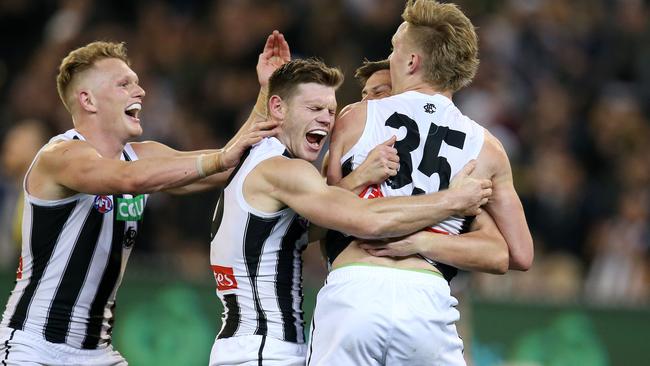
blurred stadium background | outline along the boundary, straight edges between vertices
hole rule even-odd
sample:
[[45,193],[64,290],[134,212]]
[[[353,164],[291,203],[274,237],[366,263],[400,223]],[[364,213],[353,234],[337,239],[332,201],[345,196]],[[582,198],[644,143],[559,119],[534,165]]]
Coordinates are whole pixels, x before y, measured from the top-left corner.
[[[452,282],[461,303],[461,331],[470,365],[637,365],[650,363],[650,254],[650,2],[646,0],[458,0],[459,4],[478,28],[482,63],[474,84],[454,97],[460,108],[503,140],[512,161],[516,183],[535,239],[536,257],[533,270],[501,276],[464,273]],[[359,99],[360,90],[351,74],[364,58],[376,61],[389,55],[389,39],[399,23],[403,0],[169,0],[165,1],[0,0],[0,211],[0,305],[2,309],[12,285],[18,256],[17,216],[20,212],[19,187],[26,166],[45,139],[73,126],[57,96],[54,80],[60,60],[73,48],[97,39],[126,41],[134,69],[147,93],[143,111],[144,139],[154,139],[183,150],[222,147],[252,108],[258,89],[254,67],[266,35],[276,28],[286,35],[294,57],[316,56],[342,68],[348,78],[338,94],[340,107]],[[220,307],[209,267],[209,224],[219,191],[188,197],[153,194],[145,215],[145,226],[119,294],[115,343],[132,365],[205,365],[219,322]],[[315,295],[326,274],[316,250],[307,250],[305,272],[306,291],[305,311],[310,315]]]

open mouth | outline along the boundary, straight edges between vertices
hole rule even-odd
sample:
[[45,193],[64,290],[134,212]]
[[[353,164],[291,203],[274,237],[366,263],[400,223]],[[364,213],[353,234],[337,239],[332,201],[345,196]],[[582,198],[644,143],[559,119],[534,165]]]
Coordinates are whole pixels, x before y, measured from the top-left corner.
[[137,102],[128,106],[125,110],[125,114],[133,119],[137,121],[139,121],[138,115],[142,107],[141,103]]
[[329,133],[325,130],[319,129],[313,129],[315,130],[308,131],[306,135],[306,139],[311,148],[315,149],[316,150],[320,148],[322,142],[328,134]]

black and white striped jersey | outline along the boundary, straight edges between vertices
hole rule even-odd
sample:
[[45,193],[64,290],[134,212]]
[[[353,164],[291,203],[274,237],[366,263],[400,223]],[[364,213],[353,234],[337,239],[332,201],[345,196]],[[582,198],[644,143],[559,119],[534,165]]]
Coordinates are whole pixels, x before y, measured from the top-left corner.
[[306,223],[290,208],[271,213],[260,212],[248,204],[243,196],[243,183],[248,174],[262,161],[278,156],[289,156],[284,145],[275,138],[266,138],[253,147],[243,156],[240,164],[233,173],[218,202],[213,219],[213,237],[211,243],[211,264],[217,285],[217,294],[224,306],[221,330],[217,338],[225,338],[244,335],[263,335],[290,342],[304,343],[304,324],[302,306],[302,252],[306,245]]
[[[340,160],[343,173],[347,174],[358,167],[365,160],[372,149],[395,135],[397,140],[394,146],[397,150],[401,162],[397,175],[388,179],[379,186],[370,186],[360,194],[364,198],[415,195],[434,192],[448,188],[451,179],[472,159],[476,159],[483,145],[484,139],[484,128],[461,113],[450,99],[440,94],[428,95],[413,90],[390,97],[368,101],[365,127],[358,141]],[[469,221],[466,217],[452,216],[429,229],[435,232],[456,235],[467,229]],[[328,258],[332,263],[335,258],[352,240],[341,234],[330,231],[326,239]],[[443,265],[438,266],[448,280],[455,274],[455,269],[450,271]]]
[[[30,195],[24,185],[25,194],[22,228],[23,242],[18,273],[15,287],[10,296],[0,326],[22,330],[42,337],[49,342],[66,344],[72,347],[86,349],[94,349],[110,344],[114,313],[116,292],[121,281],[127,261],[134,243],[148,195],[91,195],[80,193],[61,200],[43,200]],[[65,133],[54,137],[50,141],[79,139],[85,140],[76,130],[70,130]],[[127,143],[122,154],[122,160],[136,160],[137,156]]]

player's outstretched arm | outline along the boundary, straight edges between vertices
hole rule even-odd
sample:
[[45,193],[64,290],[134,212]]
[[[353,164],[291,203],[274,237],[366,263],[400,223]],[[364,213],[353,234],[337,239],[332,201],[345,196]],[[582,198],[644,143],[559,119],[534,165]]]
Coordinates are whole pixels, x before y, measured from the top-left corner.
[[208,176],[227,171],[235,166],[246,149],[262,139],[269,131],[256,131],[245,135],[230,148],[201,154],[191,153],[179,153],[162,144],[150,142],[138,144],[136,151],[140,159],[135,161],[125,161],[103,158],[88,142],[76,140],[54,143],[46,147],[37,160],[30,178],[35,178],[35,184],[29,186],[42,194],[37,196],[42,198],[53,199],[69,196],[73,192],[92,194],[147,193],[172,189],[190,184]]
[[274,158],[260,164],[260,173],[268,184],[267,190],[274,199],[285,204],[315,224],[330,228],[363,238],[374,238],[402,236],[434,224],[453,214],[479,214],[480,206],[486,202],[491,193],[491,182],[487,180],[480,180],[467,177],[467,182],[456,188],[417,197],[393,197],[369,200],[363,200],[346,190],[325,184],[315,168],[307,162],[297,159]]
[[421,231],[402,238],[389,239],[380,241],[359,241],[359,246],[375,256],[398,257],[403,257],[415,254],[420,254],[437,262],[443,263],[463,270],[484,272],[496,274],[504,274],[508,270],[509,262],[508,246],[496,224],[487,212],[483,211],[474,220],[470,228],[471,232],[459,235],[451,235],[439,234],[426,231]]

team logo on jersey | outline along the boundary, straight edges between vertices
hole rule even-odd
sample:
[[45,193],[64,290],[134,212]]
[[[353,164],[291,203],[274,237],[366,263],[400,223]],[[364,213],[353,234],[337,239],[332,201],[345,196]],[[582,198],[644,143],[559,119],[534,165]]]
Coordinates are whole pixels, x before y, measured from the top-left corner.
[[435,105],[431,103],[428,103],[424,105],[424,111],[429,114],[433,114],[436,110],[436,106]]
[[132,198],[125,198],[117,197],[117,221],[137,221],[142,219],[142,215],[144,211],[144,195],[139,195]]
[[366,199],[372,199],[382,197],[384,197],[383,192],[382,194],[381,190],[378,185],[374,184],[372,184],[365,188],[359,195],[359,197]]
[[135,242],[137,235],[137,229],[136,231],[134,227],[129,227],[124,234],[123,241],[123,247],[127,249],[132,248],[135,243]]
[[99,195],[97,195],[94,200],[94,207],[98,212],[103,214],[109,212],[113,209],[113,204],[111,196]]
[[215,279],[217,283],[217,287],[218,291],[222,291],[234,289],[238,289],[238,285],[234,275],[232,267],[225,267],[216,265],[212,265],[211,267],[213,271]]

